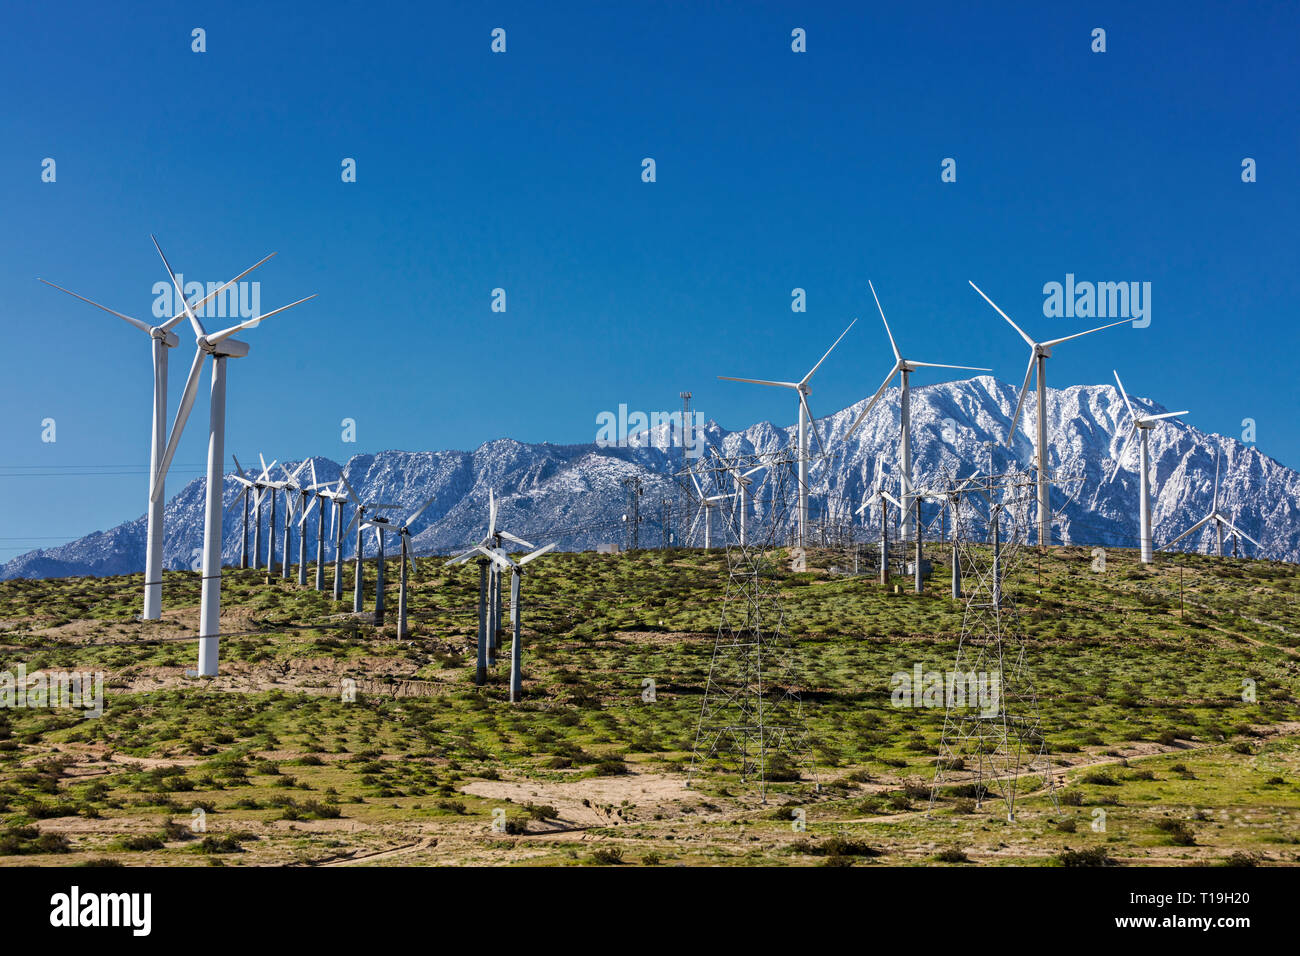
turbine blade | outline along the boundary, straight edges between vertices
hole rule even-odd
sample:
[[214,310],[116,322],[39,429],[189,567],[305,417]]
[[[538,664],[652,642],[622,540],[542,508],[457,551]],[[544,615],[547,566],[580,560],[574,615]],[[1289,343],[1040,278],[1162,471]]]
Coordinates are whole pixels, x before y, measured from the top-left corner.
[[817,370],[857,321],[855,317],[822,357],[804,377],[798,385],[806,384],[813,376]]
[[1178,411],[1148,416],[1144,416],[1140,419],[1145,422],[1151,422],[1179,417],[1190,413],[1186,410]]
[[718,376],[719,380],[724,380],[764,385],[778,387],[791,388],[798,389],[798,383],[761,380],[723,376]]
[[349,499],[356,505],[360,506],[361,502],[355,491],[347,480],[345,476],[341,474],[340,477],[347,491]]
[[1122,397],[1131,417],[1135,420],[1138,418],[1131,404],[1118,374],[1117,370],[1112,370]]
[[[191,304],[191,309],[198,309],[203,307],[213,298],[277,254],[273,252],[228,282],[208,293],[196,303]],[[186,313],[183,309],[161,326],[168,331],[186,317]]]
[[1216,469],[1214,485],[1214,490],[1212,502],[1212,511],[1217,511],[1217,497],[1219,485],[1220,459],[1220,453],[1216,449]]
[[211,344],[218,344],[241,330],[257,327],[262,321],[296,306],[297,305],[315,298],[319,294],[313,294],[272,311],[244,321],[236,325],[220,331],[208,337]]
[[1125,319],[1113,323],[1060,338],[1041,343],[1045,347],[1049,347],[1106,329],[1120,325],[1132,323],[1130,319]]
[[502,531],[503,532],[498,532],[502,538],[504,538],[524,548],[530,549],[536,547],[531,543],[506,532]]
[[1138,426],[1135,421],[1131,425],[1121,446],[1120,451],[1115,460],[1115,464],[1111,474],[1107,481],[1108,483],[1113,481],[1119,470],[1129,443]]
[[1245,538],[1257,547],[1262,549],[1262,545],[1260,543],[1230,522],[1225,519],[1221,518],[1224,524],[1235,533]]
[[816,425],[816,421],[807,402],[803,391],[799,391],[798,394],[800,403],[808,419],[811,428],[823,457],[827,454],[818,430]]
[[549,552],[558,547],[558,541],[544,546],[535,550],[521,558],[518,563],[522,566],[535,559]]
[[869,280],[869,286],[887,332],[896,361],[901,361],[902,357],[897,346],[878,298],[871,280]]
[[1008,448],[1012,443],[1020,414],[1026,396],[1030,378],[1033,373],[1036,357],[1036,351],[1031,348],[1031,354],[1026,373],[1009,429],[1007,442]]
[[405,520],[403,524],[408,527],[432,504],[436,496],[430,498]]
[[849,438],[865,419],[888,386],[893,377],[899,370],[899,364],[896,363],[872,397],[867,405],[855,420],[844,436],[844,441]]
[[189,319],[197,337],[202,337],[206,334],[204,328],[186,299],[184,292],[176,278],[175,274],[158,244],[155,236],[150,236],[158,252],[171,279],[182,304],[185,314]]
[[977,286],[972,281],[968,280],[969,283],[981,297],[993,307],[1018,333],[1027,344],[1033,349],[1037,344],[1002,310]]
[[1166,550],[1203,527],[1214,518],[1214,513],[1212,513],[1199,521],[1186,531],[1161,547],[1159,550]]
[[151,327],[143,321],[116,311],[60,286],[43,279],[38,279],[43,283],[64,292],[93,306],[120,318],[148,334],[152,334]]
[[154,497],[160,494],[164,486],[159,479],[166,475],[178,446],[182,433],[195,401],[203,364],[206,353],[197,348],[195,356],[172,427],[168,443],[154,475],[153,492]]
[[915,367],[940,368],[964,370],[971,370],[991,372],[991,368],[972,367],[939,363],[933,363],[914,361],[908,360],[907,365]]

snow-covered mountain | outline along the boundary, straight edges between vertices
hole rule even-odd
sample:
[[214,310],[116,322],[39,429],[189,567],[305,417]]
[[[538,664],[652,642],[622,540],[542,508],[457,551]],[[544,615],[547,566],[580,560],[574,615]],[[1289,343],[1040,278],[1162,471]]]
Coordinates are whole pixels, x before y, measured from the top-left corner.
[[[341,468],[363,499],[397,503],[411,512],[431,496],[434,502],[417,520],[415,542],[419,553],[444,553],[478,539],[484,534],[489,488],[501,499],[501,525],[518,535],[575,550],[624,540],[625,477],[642,478],[642,542],[657,543],[661,500],[678,495],[672,476],[681,460],[669,426],[634,436],[634,447],[532,444],[499,438],[471,452],[389,452],[354,456]],[[1151,431],[1155,540],[1160,545],[1210,512],[1217,452],[1221,457],[1220,509],[1264,545],[1263,557],[1300,561],[1300,474],[1236,440],[1206,433],[1175,419]],[[1110,462],[1119,451],[1129,419],[1118,390],[1108,384],[1048,390],[1049,436],[1053,468],[1076,467],[1086,476],[1082,488],[1068,503],[1061,489],[1054,489],[1054,507],[1066,506],[1059,529],[1070,542],[1134,547],[1137,535],[1137,447],[1131,444],[1116,480],[1107,483]],[[1030,460],[1032,442],[1019,430],[1011,450],[1002,445],[1015,403],[1015,388],[988,376],[912,389],[914,468],[920,485],[943,469],[965,475],[992,460],[996,468]],[[829,501],[859,502],[881,474],[897,474],[898,392],[891,388],[848,443],[842,439],[863,405],[853,405],[817,422],[832,460],[814,471],[814,516]],[[133,573],[144,568],[144,516],[107,531],[91,534],[62,546],[30,552],[0,566],[0,578]],[[204,479],[191,482],[166,505],[164,564],[171,570],[194,566],[202,541]],[[771,452],[791,444],[794,428],[762,423],[732,433],[709,421],[705,427],[708,442],[728,455]],[[223,551],[226,563],[238,561],[243,520],[237,508],[225,519]],[[337,480],[341,465],[325,458],[313,459],[319,480]],[[1208,527],[1185,543],[1191,549],[1212,547],[1213,531]],[[1035,404],[1029,401],[1022,421],[1025,433],[1035,429]],[[232,503],[240,486],[227,476],[224,500]],[[1165,408],[1145,400],[1138,404],[1161,411]]]

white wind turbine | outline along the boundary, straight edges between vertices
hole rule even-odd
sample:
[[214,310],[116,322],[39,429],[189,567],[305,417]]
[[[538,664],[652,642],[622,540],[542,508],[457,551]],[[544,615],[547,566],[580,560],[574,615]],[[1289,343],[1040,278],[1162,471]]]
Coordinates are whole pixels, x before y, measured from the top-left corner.
[[324,592],[324,555],[325,527],[324,520],[325,506],[322,500],[330,500],[326,484],[319,482],[314,465],[314,460],[309,459],[312,478],[308,491],[314,495],[313,505],[319,504],[316,543],[316,564],[314,589],[319,592]]
[[253,480],[254,526],[253,569],[257,569],[261,567],[262,544],[262,507],[268,491],[271,487],[269,480],[270,469],[277,463],[274,459],[268,467],[263,456],[259,452],[259,459],[262,465],[262,470],[258,478]]
[[807,397],[811,393],[810,381],[817,370],[856,322],[855,318],[832,346],[799,382],[772,381],[723,376],[718,377],[723,380],[742,382],[793,389],[798,395],[798,430],[797,435],[798,483],[797,532],[797,547],[804,547],[808,519],[808,504],[810,451],[808,433],[810,427],[824,456],[825,449],[808,404]]
[[[556,542],[537,549],[520,558],[518,562],[511,559],[502,547],[489,548],[479,544],[448,562],[452,564],[462,563],[478,553],[481,567],[491,565],[495,575],[508,570],[511,574],[511,610],[512,652],[509,702],[516,703],[520,699],[522,687],[522,656],[521,635],[522,609],[520,603],[520,581],[524,573],[523,567],[533,560],[557,547]],[[480,639],[479,672],[484,672],[482,642]],[[482,626],[483,614],[483,601],[480,597],[480,618]],[[483,680],[475,679],[481,684]]]
[[1182,534],[1161,547],[1160,550],[1168,550],[1180,541],[1204,527],[1211,522],[1215,522],[1216,538],[1216,552],[1218,557],[1223,557],[1223,533],[1225,527],[1262,549],[1262,545],[1237,527],[1219,510],[1218,503],[1219,475],[1219,457],[1216,451],[1216,467],[1211,510],[1207,515]]
[[[146,545],[146,559],[142,619],[155,620],[161,617],[162,569],[166,465],[160,468],[160,457],[169,440],[166,428],[167,386],[169,349],[179,346],[179,338],[171,330],[185,318],[188,311],[201,309],[213,298],[271,258],[272,253],[225,284],[208,292],[204,297],[192,305],[186,305],[168,321],[156,326],[116,311],[44,279],[40,281],[123,320],[150,336],[154,377]],[[182,291],[181,302],[185,301]]]
[[[332,529],[331,536],[334,540],[334,566],[333,599],[337,601],[342,599],[342,570],[344,527],[341,521],[342,507],[349,499],[342,477],[332,489],[327,483],[318,484],[318,496],[330,501],[332,505]],[[319,589],[323,589],[323,570],[318,566],[317,579]],[[318,555],[320,550],[318,542]],[[323,523],[321,529],[323,533]]]
[[249,503],[250,497],[257,503],[260,522],[260,502],[261,486],[257,480],[248,478],[238,460],[237,456],[232,456],[236,469],[236,474],[232,476],[243,488],[229,506],[228,511],[233,511],[236,506],[242,504],[242,521],[240,569],[248,569],[249,541]]
[[[298,576],[297,583],[301,586],[306,586],[306,559],[307,519],[318,502],[311,492],[314,485],[314,464],[312,464],[313,480],[311,484],[304,484],[297,478],[312,460],[308,459],[300,464],[290,476],[290,486],[296,491],[297,503],[298,555]],[[289,538],[286,532],[286,559],[288,555]],[[308,497],[312,499],[309,504]]]
[[751,494],[748,489],[753,480],[753,475],[768,468],[768,464],[760,464],[742,473],[736,467],[727,467],[737,487],[735,495],[738,509],[738,530],[739,544],[743,547],[747,546],[747,515]]
[[[355,564],[354,599],[354,613],[361,613],[364,605],[363,559],[364,548],[363,539],[363,527],[366,523],[366,514],[398,507],[393,504],[373,501],[363,502],[347,480],[342,474],[341,479],[349,500],[354,504],[354,514],[342,537],[345,537],[354,525],[357,527]],[[382,534],[380,534],[379,589],[382,595],[383,556],[382,549]],[[382,610],[382,596],[379,606]]]
[[895,359],[895,363],[877,391],[844,435],[846,441],[866,418],[897,373],[901,378],[900,401],[900,460],[901,540],[910,540],[913,535],[913,508],[914,490],[910,429],[910,374],[921,368],[935,368],[980,371],[991,371],[991,369],[915,361],[904,359],[895,341],[873,285],[869,279],[869,286],[885,327]]
[[1038,541],[1040,546],[1051,545],[1051,531],[1050,478],[1048,456],[1046,414],[1046,359],[1051,356],[1053,347],[1067,341],[1130,322],[1126,319],[1082,332],[1043,342],[1035,342],[971,280],[970,285],[987,302],[1015,329],[1031,350],[1028,366],[1009,429],[1006,444],[1011,446],[1031,377],[1036,376],[1037,422],[1035,442],[1035,452],[1037,475],[1037,501]]
[[1108,481],[1113,481],[1117,474],[1134,431],[1140,432],[1140,454],[1139,475],[1140,497],[1140,563],[1149,564],[1153,562],[1153,554],[1150,473],[1149,432],[1156,422],[1188,414],[1187,410],[1154,415],[1138,415],[1134,409],[1116,371],[1112,370],[1122,397],[1132,420]]
[[728,493],[718,494],[710,496],[706,494],[692,471],[690,475],[698,496],[700,506],[692,523],[687,535],[687,543],[692,539],[702,518],[704,522],[704,546],[706,550],[711,549],[711,538],[712,512],[724,502],[732,499],[736,495]]
[[377,575],[374,620],[375,626],[382,626],[385,618],[385,555],[384,532],[397,532],[398,526],[385,516],[377,515],[360,525],[359,531],[374,530],[377,548]]
[[[315,297],[309,296],[267,313],[249,319],[209,335],[184,297],[183,290],[155,239],[154,243],[182,302],[196,337],[196,351],[168,443],[158,470],[158,474],[165,474],[175,454],[184,425],[194,405],[205,358],[213,358],[210,397],[210,416],[202,572],[198,676],[216,676],[218,668],[223,498],[226,375],[226,359],[247,356],[250,346],[233,338],[235,333],[256,327],[265,319]],[[151,496],[162,499],[163,486],[155,481]]]
[[411,540],[411,525],[436,499],[432,497],[403,521],[396,523],[395,531],[400,535],[401,560],[400,571],[398,638],[402,639],[409,636],[408,621],[408,562],[412,573],[416,572],[415,557]]
[[[290,490],[297,487],[297,476],[306,462],[290,473],[285,465],[281,465],[281,471],[287,476],[283,479],[270,483],[272,488],[284,491],[284,510],[282,551],[283,557],[280,569],[280,577],[285,580],[289,580],[292,563],[291,558],[291,533],[294,504]],[[274,552],[274,529],[272,530],[271,546],[272,556]],[[273,526],[275,513],[273,496],[271,520]],[[268,561],[269,573],[273,573],[273,561]]]
[[[488,550],[504,551],[504,541],[509,541],[526,549],[534,549],[534,545],[497,527],[498,506],[493,490],[489,488],[489,519],[488,532],[479,543],[452,559],[449,564],[461,563],[476,555],[480,555],[480,620],[479,671],[485,680],[486,668],[495,665],[495,656],[500,625],[500,563],[481,556]],[[484,681],[476,674],[476,684]]]

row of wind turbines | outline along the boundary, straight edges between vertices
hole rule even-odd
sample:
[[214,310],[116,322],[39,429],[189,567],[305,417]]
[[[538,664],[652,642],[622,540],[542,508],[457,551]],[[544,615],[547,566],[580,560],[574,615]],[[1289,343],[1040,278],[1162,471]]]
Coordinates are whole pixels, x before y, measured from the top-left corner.
[[[893,381],[899,376],[898,498],[879,488],[873,495],[900,508],[902,540],[916,539],[919,502],[938,493],[918,490],[914,477],[911,428],[911,373],[928,368],[988,372],[992,369],[905,359],[894,336],[872,282],[868,283],[891,346],[894,362],[887,375],[841,439],[846,442],[869,416]],[[1047,360],[1058,345],[1131,322],[1127,319],[1053,339],[1038,341],[1032,338],[971,280],[970,286],[1011,326],[1030,349],[1029,361],[1007,433],[1006,446],[1011,447],[1033,379],[1037,404],[1036,427],[1032,436],[1036,491],[1038,543],[1045,546],[1052,543],[1051,469],[1048,459]],[[854,319],[810,371],[797,382],[723,376],[719,379],[794,390],[797,397],[796,459],[798,463],[798,491],[795,533],[796,547],[804,548],[809,538],[809,474],[814,462],[808,437],[811,432],[824,461],[828,453],[808,404],[812,378],[858,320]],[[1160,421],[1186,415],[1187,411],[1152,414],[1137,412],[1115,371],[1115,378],[1130,418],[1129,427],[1108,481],[1113,481],[1125,459],[1129,443],[1135,431],[1139,437],[1139,558],[1144,565],[1153,562],[1149,433]],[[1220,557],[1225,527],[1259,547],[1259,543],[1236,527],[1218,508],[1218,460],[1211,512],[1197,524],[1161,547],[1167,549],[1214,521]],[[707,496],[692,474],[700,507],[695,523],[703,516],[706,548],[711,547],[710,512],[731,496],[737,498],[742,521],[746,511],[745,486],[737,479],[735,493]],[[858,512],[871,505],[870,496]]]
[[[233,336],[315,297],[311,295],[211,333],[202,324],[197,312],[276,255],[271,253],[225,283],[190,301],[155,237],[150,236],[181,304],[181,311],[157,326],[124,314],[46,280],[40,281],[125,321],[150,337],[153,377],[151,440],[142,620],[158,620],[161,615],[163,531],[166,477],[196,400],[205,362],[212,358],[200,617],[198,675],[214,676],[218,669],[227,371],[227,359],[247,357],[251,347]],[[392,503],[363,500],[343,475],[337,483],[319,482],[310,459],[279,479],[262,457],[262,472],[251,478],[235,460],[244,518],[241,566],[247,567],[249,507],[257,514],[253,559],[256,568],[261,552],[261,512],[265,498],[270,497],[268,571],[275,555],[276,492],[285,493],[283,578],[289,577],[289,535],[294,521],[299,529],[298,584],[306,585],[306,521],[318,504],[315,587],[324,591],[325,552],[324,513],[327,501],[333,507],[334,599],[342,599],[343,540],[354,528],[357,534],[354,612],[361,613],[364,598],[362,573],[363,533],[373,531],[379,556],[375,616],[382,623],[384,611],[384,533],[397,533],[400,540],[399,634],[406,637],[408,564],[414,569],[410,527],[432,502],[426,502],[400,522],[383,513],[398,508]],[[473,548],[452,559],[454,564],[475,558],[481,565],[479,662],[475,678],[480,681],[495,649],[496,628],[500,621],[500,575],[510,574],[516,650],[518,642],[517,590],[526,564],[557,545],[538,548],[497,528],[497,501],[490,495],[487,536]],[[873,284],[868,283],[895,358],[889,373],[843,437],[849,439],[879,402],[896,375],[900,377],[899,498],[879,492],[901,509],[904,539],[915,537],[917,504],[922,498],[913,477],[910,410],[911,373],[926,368],[985,371],[990,369],[907,359],[899,349]],[[1030,348],[1030,358],[1006,440],[1011,446],[1032,378],[1036,383],[1038,409],[1034,447],[1037,489],[1039,544],[1051,543],[1050,470],[1047,463],[1046,362],[1057,345],[1120,325],[1126,320],[1043,342],[1034,341],[972,281],[970,286],[1011,325]],[[720,376],[726,380],[793,390],[797,399],[796,459],[798,466],[796,544],[803,548],[809,535],[810,432],[824,459],[827,451],[808,402],[813,377],[856,323],[855,318],[801,380],[781,381]],[[1115,374],[1132,422],[1110,480],[1117,474],[1133,434],[1139,434],[1141,561],[1152,561],[1149,432],[1159,421],[1187,413],[1138,414]],[[168,354],[181,343],[173,329],[187,320],[195,336],[195,352],[174,420],[167,428]],[[1213,521],[1217,530],[1220,555],[1225,527],[1259,546],[1231,523],[1218,507],[1218,465],[1211,513],[1166,546],[1172,546]],[[705,496],[697,481],[702,507],[695,522],[703,521],[706,547],[711,546],[711,512],[726,496]],[[744,503],[754,470],[733,473],[743,529]],[[505,540],[531,551],[517,561],[506,552]],[[343,507],[353,507],[352,521],[342,525]],[[519,674],[512,673],[512,696],[517,695]],[[305,465],[311,468],[311,482],[305,480]]]
[[[364,533],[375,533],[377,564],[374,622],[382,625],[385,613],[385,533],[398,534],[400,551],[398,635],[408,638],[408,580],[416,568],[411,526],[435,500],[431,498],[400,521],[384,513],[398,508],[397,504],[362,499],[342,473],[337,482],[320,482],[310,458],[291,471],[280,465],[281,478],[260,454],[261,472],[250,476],[235,457],[235,480],[241,487],[228,509],[223,506],[225,441],[226,359],[248,356],[250,345],[232,337],[316,296],[312,295],[209,334],[197,313],[274,256],[273,252],[225,283],[190,301],[155,237],[150,236],[181,303],[181,311],[157,326],[113,309],[44,279],[40,281],[127,322],[150,337],[153,377],[151,444],[142,620],[161,619],[165,481],[197,397],[205,361],[212,357],[208,453],[202,562],[198,676],[218,674],[223,530],[223,515],[242,506],[241,569],[250,566],[249,529],[250,509],[254,516],[253,568],[261,567],[263,508],[269,500],[266,557],[268,576],[276,571],[277,493],[284,498],[282,579],[289,579],[291,571],[291,532],[298,528],[298,585],[306,586],[308,518],[317,509],[315,590],[325,591],[325,507],[332,506],[333,598],[342,600],[344,539],[356,529],[353,612],[362,614],[364,602]],[[481,585],[478,683],[484,682],[486,655],[495,653],[500,616],[500,573],[511,573],[511,618],[515,637],[510,699],[517,700],[521,689],[519,582],[526,564],[557,546],[552,543],[513,561],[502,543],[507,540],[533,548],[529,543],[496,528],[497,502],[490,494],[489,532],[483,541],[453,563],[478,555],[485,567],[491,566],[491,591],[484,573]],[[195,354],[172,426],[167,428],[168,356],[181,342],[173,329],[188,319],[195,336]],[[351,504],[352,520],[344,527],[342,510]],[[486,610],[489,603],[493,614],[489,633]]]

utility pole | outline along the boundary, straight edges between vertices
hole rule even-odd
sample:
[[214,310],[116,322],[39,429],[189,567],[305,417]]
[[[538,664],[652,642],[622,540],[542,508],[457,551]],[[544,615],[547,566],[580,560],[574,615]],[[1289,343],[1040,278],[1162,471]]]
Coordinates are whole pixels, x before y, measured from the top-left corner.
[[665,497],[661,501],[661,522],[662,546],[665,550],[670,547],[671,529],[671,504],[669,499]]
[[887,586],[888,582],[888,503],[882,492],[880,496],[881,517],[880,582],[881,586]]
[[[688,435],[693,435],[693,420],[691,416],[690,405],[692,395],[691,391],[683,391],[678,394],[682,401],[682,408],[679,432],[681,450],[679,458],[680,464],[679,473],[684,474],[687,469],[687,455],[690,442]],[[681,526],[678,539],[678,543],[686,543],[689,535],[691,523],[691,498],[683,483],[681,495],[683,502]]]
[[626,515],[627,529],[627,550],[632,551],[639,549],[639,528],[640,520],[639,503],[643,488],[641,479],[637,476],[631,476],[623,479],[622,483],[628,493],[628,502]]
[[922,594],[924,589],[923,581],[922,562],[923,550],[922,543],[923,539],[922,524],[921,501],[919,495],[914,497],[916,513],[915,518],[915,529],[914,588],[915,594]]

